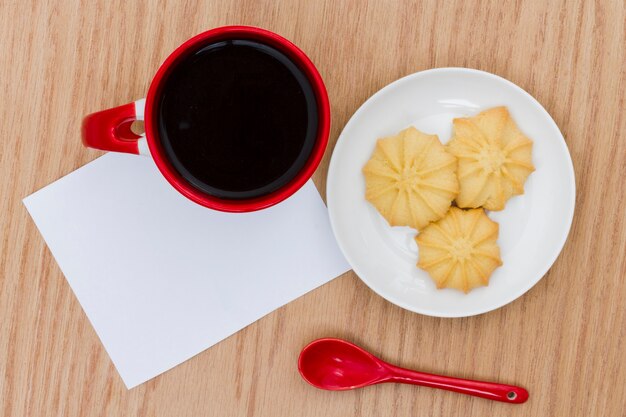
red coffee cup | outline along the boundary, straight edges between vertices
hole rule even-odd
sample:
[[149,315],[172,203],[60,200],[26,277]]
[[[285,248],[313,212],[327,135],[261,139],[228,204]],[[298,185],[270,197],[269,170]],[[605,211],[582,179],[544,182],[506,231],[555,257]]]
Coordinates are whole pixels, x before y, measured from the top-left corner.
[[[157,72],[152,81],[145,99],[88,115],[83,119],[82,134],[83,143],[88,147],[108,151],[147,155],[152,157],[161,173],[170,184],[184,196],[197,203],[212,209],[228,212],[248,212],[267,208],[284,200],[296,192],[312,175],[319,164],[326,148],[330,126],[330,109],[327,93],[321,77],[312,62],[301,50],[288,40],[272,32],[260,28],[243,26],[227,26],[213,29],[195,36],[184,43],[168,56]],[[159,115],[156,111],[164,83],[173,66],[191,53],[204,45],[231,39],[241,39],[254,41],[268,45],[282,52],[304,73],[315,95],[318,117],[316,138],[309,156],[304,165],[288,183],[280,188],[264,195],[249,199],[224,199],[209,194],[195,187],[177,171],[164,150],[159,138]],[[142,119],[145,124],[145,135],[140,136],[132,132],[131,123]]]

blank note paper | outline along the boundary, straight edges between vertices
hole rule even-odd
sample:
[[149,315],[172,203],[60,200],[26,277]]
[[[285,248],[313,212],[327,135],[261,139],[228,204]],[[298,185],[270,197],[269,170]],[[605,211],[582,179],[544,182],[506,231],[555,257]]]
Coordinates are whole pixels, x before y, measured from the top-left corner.
[[310,181],[291,198],[272,208],[253,213],[231,214],[213,211],[191,202],[180,195],[162,178],[150,158],[109,153],[26,198],[24,202],[26,206],[126,385],[131,388],[179,364],[283,305],[345,272],[349,269],[332,236],[326,208],[314,185]]

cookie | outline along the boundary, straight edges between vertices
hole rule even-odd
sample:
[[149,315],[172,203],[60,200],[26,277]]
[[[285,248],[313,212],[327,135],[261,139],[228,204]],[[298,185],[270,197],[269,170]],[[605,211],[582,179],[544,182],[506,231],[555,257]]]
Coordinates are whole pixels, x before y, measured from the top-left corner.
[[436,136],[423,133],[410,126],[395,136],[379,139],[371,157],[362,170],[365,177],[366,187],[365,197],[381,214],[391,226],[408,226],[419,230],[444,216],[459,191],[456,173],[457,159],[447,152]]
[[459,207],[466,208],[484,207],[489,210],[502,210],[510,197],[524,193],[524,184],[529,174],[535,170],[532,161],[532,141],[521,132],[505,107],[496,107],[482,112],[472,118],[458,118],[453,120],[453,136],[447,146],[448,151],[458,158],[458,168],[457,172],[460,190],[456,202]]
[[497,223],[489,219],[483,209],[475,209],[465,210],[455,207],[451,207],[447,215],[438,221],[430,224],[415,238],[419,249],[419,261],[417,266],[427,271],[436,284],[437,288],[453,288],[467,293],[474,288],[481,286],[488,285],[490,276],[495,269],[502,264],[499,248],[497,242],[499,228]]

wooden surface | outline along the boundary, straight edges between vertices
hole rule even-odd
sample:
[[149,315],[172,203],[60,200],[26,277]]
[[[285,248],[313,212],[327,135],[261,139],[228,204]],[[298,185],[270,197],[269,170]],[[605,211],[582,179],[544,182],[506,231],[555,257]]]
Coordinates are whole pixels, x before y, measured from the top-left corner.
[[[370,1],[248,1],[4,0],[0,3],[0,251],[0,416],[8,416],[430,416],[626,416],[626,138],[625,13],[623,1],[436,1],[410,2]],[[497,311],[468,319],[438,319],[405,312],[372,293],[352,272],[295,301],[176,368],[132,390],[126,389],[22,204],[20,199],[101,155],[80,145],[79,129],[82,115],[143,97],[158,65],[177,45],[198,32],[224,24],[251,24],[274,30],[297,43],[317,65],[326,82],[332,105],[333,124],[329,148],[315,178],[320,191],[325,192],[325,176],[332,148],[345,122],[365,99],[386,84],[409,73],[433,67],[460,66],[483,69],[508,78],[534,95],[554,118],[564,134],[574,162],[578,192],[574,224],[564,251],[546,277],[522,298]],[[423,388],[389,385],[342,393],[320,392],[301,381],[295,365],[300,348],[313,338],[337,335],[360,343],[390,361],[423,370],[525,385],[531,392],[529,403],[514,406]]]

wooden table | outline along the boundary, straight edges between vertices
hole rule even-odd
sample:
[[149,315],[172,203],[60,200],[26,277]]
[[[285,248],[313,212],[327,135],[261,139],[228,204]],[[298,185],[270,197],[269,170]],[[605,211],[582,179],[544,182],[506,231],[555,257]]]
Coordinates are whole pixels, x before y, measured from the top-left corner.
[[[0,6],[0,197],[0,416],[383,416],[624,416],[626,404],[626,108],[626,15],[623,1],[426,1],[418,2],[362,1],[243,1],[3,0]],[[333,117],[330,145],[315,180],[322,194],[331,150],[348,118],[369,95],[396,78],[427,68],[449,66],[478,68],[506,77],[530,92],[546,107],[564,133],[577,172],[577,204],[573,227],[563,252],[546,277],[522,298],[497,311],[467,319],[439,319],[409,313],[381,299],[350,273],[280,309],[178,367],[134,389],[126,389],[21,202],[22,198],[101,155],[80,145],[79,127],[83,114],[142,98],[159,63],[180,43],[200,31],[226,24],[258,25],[277,32],[297,43],[315,62],[328,85]],[[362,344],[388,360],[423,370],[525,385],[531,392],[529,403],[513,406],[430,389],[390,385],[336,394],[313,389],[301,380],[295,366],[298,352],[308,341],[321,336],[341,336]]]

